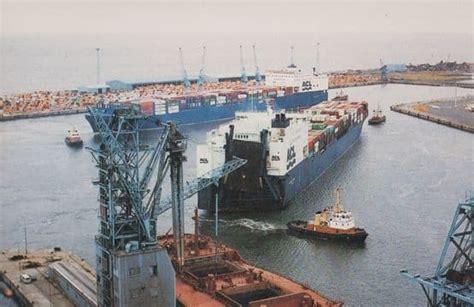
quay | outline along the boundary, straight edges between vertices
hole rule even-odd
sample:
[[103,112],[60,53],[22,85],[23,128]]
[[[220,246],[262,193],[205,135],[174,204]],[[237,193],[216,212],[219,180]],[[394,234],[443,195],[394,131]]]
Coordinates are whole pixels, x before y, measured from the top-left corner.
[[[15,300],[22,306],[59,306],[63,307],[76,306],[97,306],[96,297],[96,282],[95,271],[83,260],[69,252],[63,251],[59,248],[39,250],[27,253],[20,253],[17,251],[2,251],[0,254],[0,281],[2,281],[13,291]],[[27,274],[31,280],[26,282],[21,277],[22,274]]]
[[439,124],[444,125],[472,133],[474,133],[474,113],[472,109],[474,102],[474,96],[465,96],[467,97],[462,97],[422,102],[415,102],[404,104],[393,105],[389,108],[393,111],[412,116]]
[[87,109],[83,108],[79,109],[69,110],[63,110],[46,112],[28,113],[24,113],[0,116],[0,122],[5,121],[9,121],[21,119],[29,119],[45,117],[59,116],[70,115],[85,113],[87,113]]

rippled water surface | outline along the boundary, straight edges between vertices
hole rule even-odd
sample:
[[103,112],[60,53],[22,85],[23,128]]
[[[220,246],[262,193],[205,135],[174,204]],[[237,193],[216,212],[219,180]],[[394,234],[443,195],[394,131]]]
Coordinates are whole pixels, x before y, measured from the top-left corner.
[[[420,288],[412,286],[398,274],[404,268],[424,274],[433,272],[457,202],[474,184],[472,179],[474,146],[472,134],[460,131],[389,111],[390,104],[455,95],[453,88],[389,85],[346,89],[352,100],[367,100],[372,110],[379,103],[386,114],[387,122],[380,127],[364,126],[360,141],[328,171],[285,210],[277,212],[230,215],[221,215],[218,239],[238,249],[242,256],[262,267],[285,274],[349,305],[393,306],[424,305],[424,297]],[[83,115],[74,115],[0,123],[0,177],[1,225],[0,248],[23,248],[23,229],[27,228],[29,248],[61,246],[73,251],[94,265],[94,248],[93,237],[97,230],[97,190],[90,182],[98,177],[90,154],[84,149],[70,149],[63,141],[67,129],[73,124],[78,128],[87,146],[98,146]],[[369,232],[365,246],[359,247],[302,239],[286,235],[286,222],[295,219],[310,219],[316,210],[333,203],[334,189],[338,186],[343,187],[343,204],[353,212],[357,223]],[[205,133],[218,124],[182,127],[190,139],[185,170],[186,179],[191,179],[195,173],[195,144],[205,142]],[[214,234],[214,217],[201,211],[204,232]],[[171,211],[159,218],[159,232],[165,232],[171,227]],[[187,230],[192,231],[191,216],[197,201],[195,197],[187,201]],[[458,95],[473,94],[472,90],[458,89]],[[146,133],[145,138],[152,142],[156,134]]]

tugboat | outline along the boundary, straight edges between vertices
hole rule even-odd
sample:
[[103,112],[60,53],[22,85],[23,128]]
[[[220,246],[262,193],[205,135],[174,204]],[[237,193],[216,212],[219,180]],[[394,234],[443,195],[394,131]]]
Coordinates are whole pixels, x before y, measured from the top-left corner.
[[83,142],[83,141],[80,136],[77,129],[74,126],[72,129],[68,130],[68,134],[65,139],[65,142],[67,145],[77,147],[82,146]]
[[386,121],[386,119],[385,115],[383,115],[382,111],[379,106],[378,106],[376,110],[373,110],[373,114],[371,118],[368,120],[368,124],[371,125],[377,125],[382,123]]
[[337,94],[332,100],[333,101],[347,101],[348,99],[348,95],[343,92],[341,88],[341,91],[338,93]]
[[351,242],[363,242],[369,234],[363,229],[355,227],[355,223],[351,212],[344,209],[341,203],[340,192],[342,188],[336,188],[336,202],[334,205],[316,213],[313,221],[303,221],[299,220],[289,222],[287,225],[291,233],[292,232],[306,235],[311,237],[318,238],[336,240],[341,240]]

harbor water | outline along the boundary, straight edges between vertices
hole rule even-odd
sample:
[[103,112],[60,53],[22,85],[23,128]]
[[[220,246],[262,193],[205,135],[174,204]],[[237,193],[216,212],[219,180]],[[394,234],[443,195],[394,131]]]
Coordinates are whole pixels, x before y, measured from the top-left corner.
[[[410,284],[399,275],[400,268],[423,274],[433,274],[456,206],[466,191],[473,188],[474,160],[474,145],[472,134],[389,111],[390,105],[407,102],[454,96],[455,88],[400,85],[378,85],[345,89],[351,100],[367,100],[371,111],[379,104],[387,117],[387,122],[380,126],[364,126],[360,140],[332,167],[302,193],[286,210],[267,213],[220,215],[218,240],[237,249],[244,258],[264,268],[284,274],[350,306],[420,306],[426,304],[422,290]],[[84,148],[76,149],[67,147],[64,143],[65,132],[73,125],[79,130],[86,146],[97,147],[98,143],[83,115],[72,115],[0,123],[0,249],[25,249],[25,230],[29,249],[59,246],[71,250],[94,265],[94,236],[97,232],[98,190],[91,184],[98,176],[90,153]],[[343,187],[342,198],[344,206],[353,213],[358,225],[366,229],[369,235],[364,246],[350,246],[324,241],[313,241],[289,236],[286,232],[286,223],[291,220],[312,218],[314,212],[334,202],[335,187]],[[181,128],[189,136],[187,158],[184,169],[186,180],[193,179],[196,171],[195,144],[205,143],[206,133],[218,124],[214,123]],[[201,211],[203,232],[214,236],[214,216]],[[197,202],[195,197],[186,201],[186,230],[192,232],[192,214]],[[171,211],[159,217],[158,230],[164,234],[171,226]],[[156,141],[157,132],[144,133],[144,139],[151,143]],[[458,89],[457,95],[474,94],[474,90]],[[331,98],[337,91],[330,91]]]

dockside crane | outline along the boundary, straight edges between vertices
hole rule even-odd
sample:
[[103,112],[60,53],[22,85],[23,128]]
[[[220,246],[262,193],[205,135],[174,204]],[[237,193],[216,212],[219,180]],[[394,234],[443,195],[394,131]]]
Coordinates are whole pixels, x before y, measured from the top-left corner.
[[474,249],[474,194],[466,195],[465,200],[459,203],[457,207],[437,266],[433,275],[428,277],[422,277],[420,274],[412,275],[405,270],[400,271],[401,275],[407,278],[410,282],[420,285],[427,299],[427,305],[431,307],[444,306],[457,306],[461,307],[474,306],[474,259],[473,255]]
[[246,74],[245,65],[244,67],[243,50],[242,45],[240,45],[240,55],[241,73],[241,81],[245,83],[248,82],[248,78]]
[[[175,286],[173,266],[166,250],[157,244],[157,220],[159,215],[167,210],[172,208],[173,233],[175,245],[174,250],[179,267],[184,264],[184,200],[207,186],[218,183],[220,178],[245,164],[246,160],[236,158],[185,185],[183,183],[183,163],[186,159],[185,154],[187,146],[186,138],[173,123],[164,123],[156,144],[151,146],[142,142],[140,136],[141,125],[146,118],[135,105],[115,109],[110,119],[106,120],[96,108],[88,109],[100,136],[101,143],[99,148],[89,148],[99,171],[99,180],[95,182],[99,189],[99,231],[96,237],[97,281],[98,306],[133,306],[133,300],[128,293],[130,288],[137,282],[145,286],[156,284],[161,287],[141,291],[144,296],[151,295],[150,300],[159,297],[163,305],[173,305],[175,301]],[[171,181],[171,198],[162,201],[161,197],[163,181],[169,171]],[[134,279],[128,278],[131,273],[136,274]]]
[[261,82],[262,78],[260,73],[259,68],[257,61],[256,48],[255,44],[254,43],[253,48],[254,62],[256,71],[255,75],[255,79],[257,82]]
[[385,65],[381,58],[379,61],[380,63],[380,69],[379,67],[380,72],[380,76],[381,80],[383,83],[387,83],[388,81],[388,69],[387,65]]
[[294,63],[294,46],[291,46],[290,49],[290,65],[289,63],[288,68],[296,68],[296,65]]
[[206,77],[204,73],[205,65],[206,50],[206,46],[203,46],[202,60],[198,78],[198,85],[203,85],[206,81]]
[[181,65],[183,78],[183,86],[186,88],[190,87],[190,82],[188,78],[186,69],[185,68],[183,56],[181,46],[179,49],[179,53]]
[[314,74],[319,74],[320,72],[320,42],[317,42],[316,47],[316,65],[313,71]]

